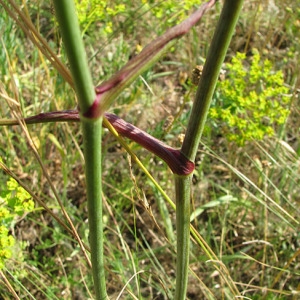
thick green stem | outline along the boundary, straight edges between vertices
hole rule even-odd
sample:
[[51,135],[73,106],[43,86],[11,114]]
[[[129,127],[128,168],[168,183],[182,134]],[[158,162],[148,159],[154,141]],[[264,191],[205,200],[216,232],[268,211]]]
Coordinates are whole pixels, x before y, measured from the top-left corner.
[[85,164],[85,170],[87,186],[87,191],[89,226],[89,238],[91,253],[92,268],[93,272],[94,287],[96,295],[96,299],[100,299],[102,300],[106,299],[106,288],[104,266],[103,244],[104,244],[103,238],[102,197],[101,163],[101,140],[97,137],[101,136],[102,126],[102,120],[100,119],[94,122],[86,122],[82,124],[83,134],[85,138],[84,148]]
[[[94,283],[94,288],[97,300],[103,300],[107,298],[105,280],[103,256],[103,233],[102,210],[101,161],[101,146],[102,118],[95,118],[91,120],[87,118],[81,118],[84,144],[85,167],[87,190],[87,197],[89,217],[90,241],[92,267]],[[87,62],[86,55],[76,14],[73,0],[54,0],[54,4],[57,18],[59,22],[61,32],[68,58],[80,109],[83,114],[90,109],[95,99],[95,95],[94,88]]]
[[[243,0],[226,0],[210,47],[196,95],[185,137],[181,150],[182,154],[190,161],[194,161],[202,134],[207,115],[220,71],[224,59],[242,6]],[[176,283],[175,300],[185,300],[188,281],[189,247],[190,224],[189,220],[190,216],[190,201],[191,175],[186,176],[175,176],[176,192],[176,215],[177,237],[177,254]]]
[[55,12],[57,18],[60,26],[60,29],[70,65],[71,72],[77,96],[79,102],[80,110],[83,115],[91,106],[95,99],[94,87],[89,69],[84,46],[82,39],[79,25],[73,0],[54,0]]
[[190,204],[191,182],[191,175],[185,176],[175,176],[176,206],[176,218],[177,240],[177,253],[176,276],[176,283],[175,300],[182,300],[186,299],[187,284],[188,280],[189,253],[190,231]]

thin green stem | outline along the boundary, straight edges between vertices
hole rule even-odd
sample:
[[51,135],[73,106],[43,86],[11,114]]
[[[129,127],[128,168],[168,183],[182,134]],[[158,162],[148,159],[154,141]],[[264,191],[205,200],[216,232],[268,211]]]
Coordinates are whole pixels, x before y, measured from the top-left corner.
[[[189,161],[194,161],[196,156],[210,104],[215,88],[221,67],[225,57],[242,5],[243,0],[235,0],[237,1],[226,0],[224,4],[220,18],[211,44],[196,95],[185,137],[181,150],[181,152]],[[175,176],[176,194],[176,217],[177,239],[177,256],[175,300],[182,300],[186,299],[186,293],[188,281],[189,250],[190,234],[190,203],[191,175],[186,176]]]
[[234,31],[243,2],[243,0],[234,0],[236,1],[226,0],[224,4],[220,18],[209,50],[197,91],[185,137],[182,147],[182,152],[189,160],[194,161],[195,159],[201,137],[206,120],[211,101],[213,95],[220,71],[223,62]]
[[92,267],[94,284],[94,288],[97,300],[103,300],[107,298],[105,279],[103,252],[103,232],[102,211],[101,156],[102,118],[93,118],[93,120],[86,118],[82,118],[83,114],[90,109],[95,99],[95,94],[92,80],[87,61],[78,21],[73,0],[54,0],[55,9],[67,54],[80,109],[82,114],[80,118],[83,132],[86,182],[87,186],[87,197],[89,217],[89,226],[90,232],[89,236],[90,242]]

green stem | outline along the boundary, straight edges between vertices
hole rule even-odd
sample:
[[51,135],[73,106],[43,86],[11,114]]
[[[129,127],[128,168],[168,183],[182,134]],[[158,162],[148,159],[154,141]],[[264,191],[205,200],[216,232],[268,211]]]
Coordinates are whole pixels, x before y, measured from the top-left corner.
[[182,300],[186,299],[186,295],[188,278],[189,254],[190,230],[190,203],[191,183],[191,179],[192,175],[184,176],[175,176],[176,205],[176,218],[177,240],[177,253],[176,276],[176,281],[175,300]]
[[234,0],[236,1],[226,0],[224,4],[220,18],[212,41],[210,47],[199,84],[186,133],[182,148],[182,152],[189,160],[194,161],[195,159],[201,137],[206,120],[210,105],[221,68],[223,62],[234,31],[243,2],[243,0]]
[[93,272],[94,287],[97,300],[99,299],[103,300],[107,298],[104,267],[103,240],[102,194],[101,162],[101,140],[98,140],[102,133],[102,119],[99,119],[94,122],[86,122],[82,124],[83,135],[85,138],[84,148],[85,164],[85,172],[87,187],[88,213],[89,227],[89,238],[91,253],[92,268]]
[[[220,18],[210,47],[206,61],[199,84],[186,133],[184,141],[180,152],[190,161],[194,162],[199,145],[207,115],[223,61],[224,61],[227,50],[242,6],[243,0],[226,0],[224,4]],[[185,176],[175,176],[176,194],[176,216],[177,238],[177,256],[175,300],[185,300],[188,281],[189,247],[190,237],[190,201],[191,175]]]
[[70,65],[71,72],[81,112],[84,114],[92,105],[95,99],[94,87],[91,76],[81,35],[80,29],[73,0],[54,0],[55,13],[59,23],[64,44]]
[[80,119],[83,132],[86,182],[87,186],[87,197],[89,217],[89,226],[90,232],[89,236],[90,242],[92,267],[94,284],[94,288],[97,300],[103,300],[107,298],[105,279],[103,252],[103,233],[102,210],[102,192],[101,177],[102,173],[101,166],[101,145],[102,123],[102,118],[94,118],[93,120],[82,117],[83,114],[90,109],[95,99],[95,94],[92,80],[87,61],[78,21],[73,0],[54,0],[55,9],[65,47],[70,65],[71,72],[80,108],[82,115]]

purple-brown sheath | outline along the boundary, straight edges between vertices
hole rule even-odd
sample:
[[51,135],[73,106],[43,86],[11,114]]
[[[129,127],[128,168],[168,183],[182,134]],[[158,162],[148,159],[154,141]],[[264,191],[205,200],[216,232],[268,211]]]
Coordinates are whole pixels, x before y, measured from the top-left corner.
[[[174,174],[179,175],[187,175],[193,172],[194,168],[194,163],[186,158],[179,149],[172,148],[149,134],[112,113],[105,113],[104,116],[111,124],[119,134],[137,143],[166,162]],[[79,122],[80,119],[78,110],[66,110],[64,111],[59,111],[43,113],[30,117],[24,119],[26,124],[31,124],[53,122]],[[3,119],[2,125],[19,125],[18,120],[8,120],[4,123]]]

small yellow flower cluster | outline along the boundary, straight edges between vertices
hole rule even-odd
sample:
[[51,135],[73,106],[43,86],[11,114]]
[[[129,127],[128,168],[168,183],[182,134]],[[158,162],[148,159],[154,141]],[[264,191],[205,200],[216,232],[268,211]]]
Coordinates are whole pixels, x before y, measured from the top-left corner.
[[10,178],[6,185],[6,189],[2,190],[0,196],[0,270],[4,268],[5,262],[8,259],[12,256],[12,248],[15,244],[15,240],[13,236],[9,233],[10,227],[11,229],[13,223],[18,216],[22,216],[24,213],[32,211],[34,208],[34,203],[32,200],[30,195],[21,187],[18,184],[14,179]]
[[226,79],[218,82],[215,98],[209,115],[211,120],[220,121],[223,134],[230,141],[235,141],[238,145],[242,145],[249,140],[261,140],[266,136],[270,136],[274,135],[274,126],[279,125],[284,123],[289,113],[288,105],[290,100],[289,89],[285,86],[282,71],[273,72],[273,65],[269,59],[262,60],[258,51],[254,49],[250,64],[247,61],[245,53],[239,53],[226,65],[227,73]]

